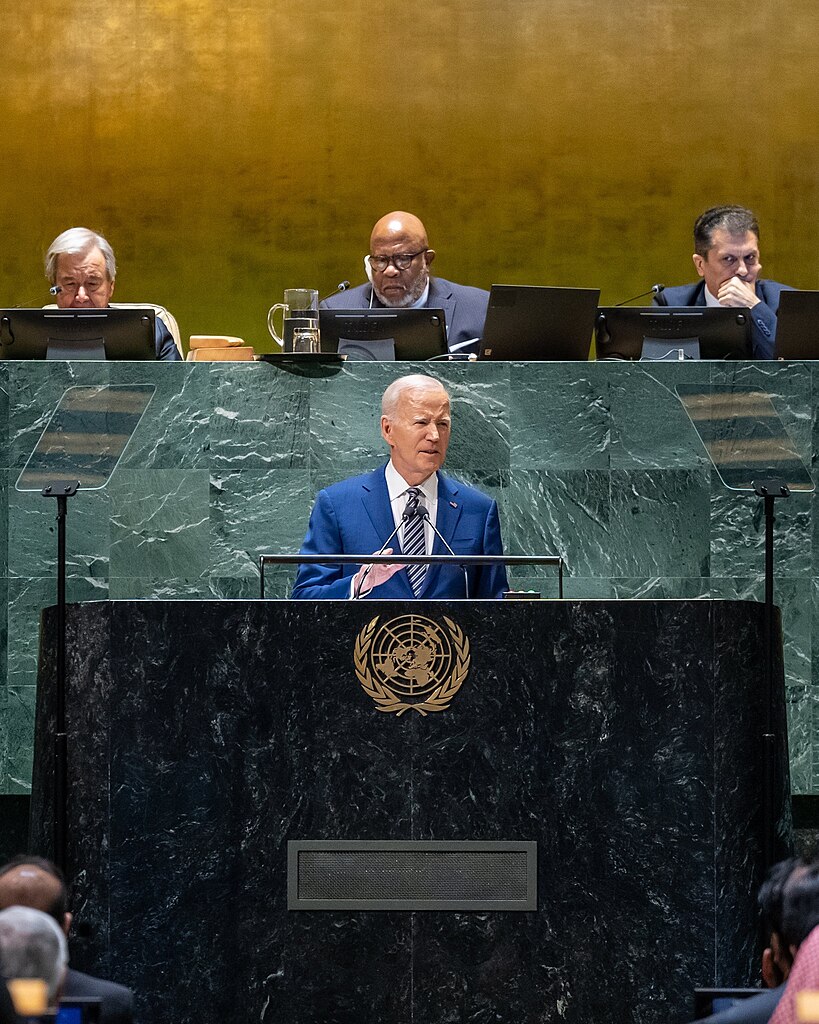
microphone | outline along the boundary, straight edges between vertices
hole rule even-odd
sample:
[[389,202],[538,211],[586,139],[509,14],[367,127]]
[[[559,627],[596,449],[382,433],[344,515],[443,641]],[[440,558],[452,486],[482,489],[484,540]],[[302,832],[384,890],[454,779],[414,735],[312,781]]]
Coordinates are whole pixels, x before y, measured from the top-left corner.
[[350,286],[350,280],[344,280],[337,285],[335,289],[323,297],[320,301],[322,303],[334,295],[347,290]]
[[[440,539],[447,550],[453,557],[457,557],[447,541],[437,528],[430,518],[428,509],[424,506],[419,506],[414,509],[415,515],[420,516],[430,525],[435,535]],[[466,566],[461,566],[464,575],[465,587],[465,598],[468,599],[468,576]]]
[[63,290],[61,286],[55,284],[50,287],[49,291],[52,296],[55,296],[61,293]]
[[665,284],[654,284],[649,290],[634,296],[622,302],[617,303],[614,308],[618,308],[636,300],[651,295],[657,296],[665,290]]
[[[382,554],[389,545],[391,540],[397,535],[400,529],[421,511],[418,506],[418,496],[413,494],[408,500],[400,521],[377,553]],[[355,589],[353,595],[353,600],[357,600],[361,599],[361,593],[366,579],[373,567],[373,563],[369,563],[366,567],[362,575],[358,585]]]

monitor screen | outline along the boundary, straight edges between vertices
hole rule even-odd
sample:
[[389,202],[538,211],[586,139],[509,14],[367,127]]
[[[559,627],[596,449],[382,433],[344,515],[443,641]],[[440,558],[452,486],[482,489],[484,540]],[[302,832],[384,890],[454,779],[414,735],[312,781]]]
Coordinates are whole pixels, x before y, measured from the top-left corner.
[[632,360],[693,358],[712,359],[753,359],[750,341],[750,314],[748,309],[721,307],[601,307],[598,312],[595,328],[597,359],[615,358]]
[[350,360],[424,360],[441,356],[447,353],[445,314],[442,309],[373,308],[369,309],[320,309],[321,351],[342,353]]
[[101,359],[156,360],[155,329],[155,311],[150,308],[109,308],[60,309],[46,308],[0,310],[0,359]]

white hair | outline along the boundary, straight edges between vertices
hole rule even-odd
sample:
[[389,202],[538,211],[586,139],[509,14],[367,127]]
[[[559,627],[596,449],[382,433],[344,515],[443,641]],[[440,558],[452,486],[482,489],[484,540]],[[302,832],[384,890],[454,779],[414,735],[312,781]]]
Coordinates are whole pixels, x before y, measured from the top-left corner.
[[53,1005],[62,982],[68,961],[67,939],[54,919],[47,914],[28,907],[14,906],[0,912],[0,974],[9,979],[32,978],[45,980],[48,990],[49,1004]]
[[422,374],[414,374],[399,378],[389,385],[382,397],[382,415],[389,419],[394,416],[400,399],[405,392],[411,390],[434,390],[443,391],[449,399],[448,393],[442,383],[436,379]]
[[50,283],[54,284],[56,280],[56,270],[58,258],[62,254],[78,255],[85,254],[95,247],[99,248],[103,256],[108,277],[113,282],[116,276],[116,261],[112,247],[103,236],[84,227],[73,227],[61,233],[50,245],[45,258],[45,274]]

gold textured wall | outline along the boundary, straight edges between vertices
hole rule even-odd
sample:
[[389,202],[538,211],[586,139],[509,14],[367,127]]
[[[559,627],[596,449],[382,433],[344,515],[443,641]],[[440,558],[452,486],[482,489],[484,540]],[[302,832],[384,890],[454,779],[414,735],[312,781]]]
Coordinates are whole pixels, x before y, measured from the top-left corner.
[[408,208],[426,220],[440,275],[487,288],[493,281],[601,286],[604,300],[619,301],[660,279],[667,284],[692,280],[690,228],[694,215],[715,202],[738,201],[754,207],[761,218],[764,274],[801,287],[819,288],[817,57],[819,2],[810,1],[606,0],[316,0],[312,3],[277,0],[40,0],[19,4],[4,0],[2,77],[2,303],[39,304],[47,300],[40,261],[51,238],[71,224],[85,224],[106,233],[119,259],[118,299],[160,301],[176,312],[183,334],[228,331],[266,348],[265,313],[287,285],[310,285],[329,292],[342,277],[361,282],[361,262],[373,220],[391,208]]

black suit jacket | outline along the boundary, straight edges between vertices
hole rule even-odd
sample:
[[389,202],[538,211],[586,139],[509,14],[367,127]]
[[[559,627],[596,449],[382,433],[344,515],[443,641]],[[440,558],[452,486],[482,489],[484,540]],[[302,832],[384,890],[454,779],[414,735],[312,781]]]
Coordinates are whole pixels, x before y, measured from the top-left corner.
[[101,1024],[133,1024],[133,993],[129,988],[115,983],[96,978],[69,968],[61,995],[66,998],[97,998],[101,1000]]
[[[482,336],[490,294],[485,290],[453,283],[441,278],[430,276],[430,285],[426,308],[444,309],[447,328],[447,341],[450,349],[458,343]],[[365,284],[330,297],[321,303],[321,308],[334,309],[363,309],[372,307],[383,308],[382,304],[374,294],[371,284]],[[464,351],[473,351],[468,346]]]
[[13,1004],[5,983],[4,979],[0,976],[0,1024],[16,1024],[18,1018],[15,1013]]
[[[751,343],[754,357],[760,359],[773,359],[775,355],[775,343],[779,297],[783,290],[793,290],[788,286],[768,280],[756,280],[755,291],[760,303],[751,310]],[[667,288],[653,299],[654,304],[662,306],[705,306],[705,282],[701,279],[697,284]]]

